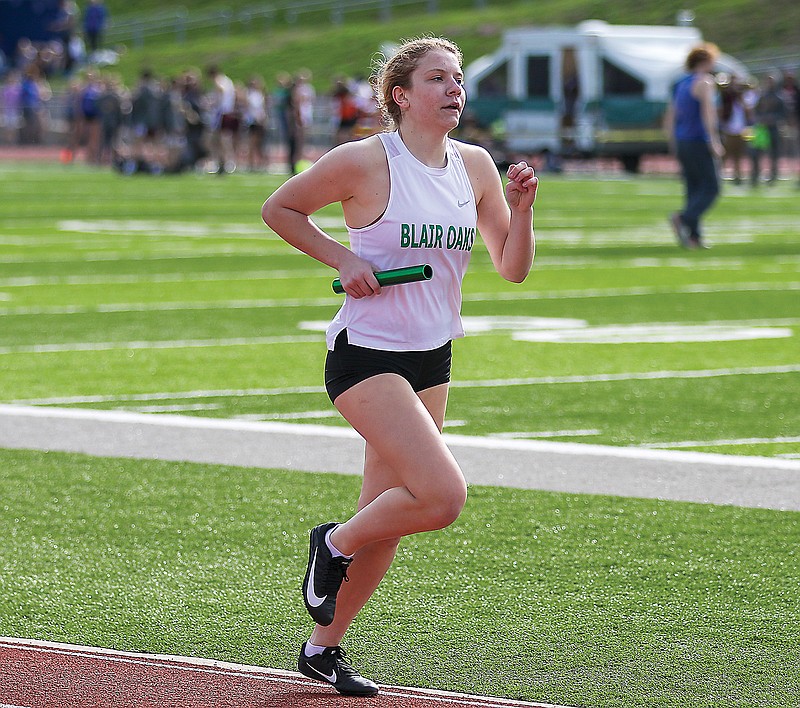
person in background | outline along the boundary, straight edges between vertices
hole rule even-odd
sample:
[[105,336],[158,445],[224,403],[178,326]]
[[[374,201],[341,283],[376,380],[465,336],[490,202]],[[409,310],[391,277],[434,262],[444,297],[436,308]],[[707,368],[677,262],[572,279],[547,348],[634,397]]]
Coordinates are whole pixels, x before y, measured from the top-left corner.
[[757,186],[761,178],[761,154],[768,153],[770,166],[768,184],[774,184],[778,178],[779,170],[779,160],[781,152],[781,129],[788,116],[776,77],[768,74],[764,79],[753,109],[755,126],[754,131],[761,131],[763,143],[756,141],[752,146],[752,164],[751,177],[753,186]]
[[338,145],[351,140],[355,138],[355,131],[360,115],[357,99],[346,80],[339,79],[335,82],[332,94],[334,113],[334,144]]
[[0,123],[3,129],[3,143],[12,144],[17,141],[18,133],[21,123],[21,77],[19,71],[11,70],[5,76],[0,93],[0,104],[2,108],[2,119]]
[[86,161],[90,164],[100,164],[100,157],[102,133],[100,99],[103,92],[103,85],[99,75],[91,71],[86,74],[80,97],[80,110],[83,123],[84,136],[86,147]]
[[211,142],[212,154],[217,164],[217,174],[223,174],[235,171],[236,167],[236,150],[241,119],[237,109],[237,95],[236,86],[231,78],[226,75],[215,65],[210,65],[206,70],[206,74],[211,82],[211,89],[208,95],[211,112]]
[[89,3],[84,12],[83,24],[85,37],[89,54],[91,55],[102,47],[102,41],[108,17],[108,12],[103,0],[89,0]]
[[206,143],[206,127],[203,117],[203,96],[200,73],[191,68],[184,73],[182,81],[182,96],[181,109],[184,119],[185,142],[184,163],[186,169],[195,169],[201,161],[209,155]]
[[299,159],[299,133],[301,132],[300,121],[294,96],[294,81],[289,73],[281,72],[276,77],[277,84],[274,103],[282,136],[286,150],[286,159],[291,175],[297,174],[297,163]]
[[309,69],[302,69],[295,74],[292,92],[292,99],[297,121],[296,144],[296,152],[297,160],[302,160],[312,130],[314,119],[314,104],[316,97],[316,92],[311,83],[312,75]]
[[103,89],[99,99],[101,131],[99,160],[101,164],[111,164],[114,152],[118,143],[126,109],[129,109],[129,99],[120,80],[114,77],[106,77],[103,81]]
[[800,156],[800,122],[798,118],[800,114],[800,85],[794,71],[787,69],[782,72],[780,95],[785,105],[786,113],[784,136],[784,152],[787,156],[796,157]]
[[26,70],[29,66],[38,62],[38,50],[28,37],[22,37],[18,40],[13,57],[13,64],[23,77]]
[[49,84],[41,74],[38,67],[35,63],[29,65],[25,70],[21,84],[20,91],[21,124],[19,134],[19,143],[24,144],[41,144],[43,140],[44,123],[46,118],[45,111],[46,104],[52,98],[52,91]]
[[247,163],[249,171],[260,171],[268,165],[268,156],[265,149],[265,144],[268,126],[268,102],[263,80],[257,76],[252,76],[247,82],[244,92],[244,109],[243,120],[245,129],[247,133]]
[[131,120],[133,131],[133,154],[147,162],[154,162],[162,136],[161,115],[160,109],[161,101],[161,89],[158,81],[148,68],[141,72],[138,84],[133,93],[131,101]]
[[720,139],[717,109],[717,87],[715,79],[711,72],[719,54],[716,45],[705,43],[691,49],[686,60],[687,73],[675,86],[672,99],[665,116],[665,127],[672,150],[679,162],[685,189],[685,201],[683,211],[672,213],[670,221],[679,244],[685,248],[708,248],[702,237],[701,217],[713,204],[719,194],[720,188],[718,162],[725,153]]
[[76,58],[71,52],[74,37],[78,32],[80,17],[80,10],[75,0],[59,0],[55,18],[50,26],[50,30],[55,33],[62,46],[64,55],[63,62],[63,70],[66,75],[71,74],[77,63]]
[[731,161],[733,180],[736,185],[742,184],[742,164],[747,152],[746,133],[752,122],[749,108],[746,103],[744,95],[744,86],[740,78],[735,75],[720,82],[720,127],[725,154],[725,161]]

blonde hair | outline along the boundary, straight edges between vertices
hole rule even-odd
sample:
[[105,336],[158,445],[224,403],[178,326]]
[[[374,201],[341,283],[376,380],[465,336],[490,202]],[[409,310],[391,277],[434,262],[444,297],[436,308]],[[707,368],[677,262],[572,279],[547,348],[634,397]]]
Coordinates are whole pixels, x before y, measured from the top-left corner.
[[385,126],[389,129],[398,128],[402,119],[401,110],[392,95],[394,87],[409,88],[411,81],[411,75],[424,57],[431,51],[440,50],[450,52],[457,58],[459,65],[463,63],[463,55],[458,46],[449,40],[441,37],[427,36],[405,41],[395,53],[389,58],[381,55],[376,62],[371,81]]
[[719,48],[714,43],[704,43],[695,47],[690,51],[686,60],[686,67],[688,71],[694,71],[697,66],[705,62],[715,63],[719,56],[720,52]]

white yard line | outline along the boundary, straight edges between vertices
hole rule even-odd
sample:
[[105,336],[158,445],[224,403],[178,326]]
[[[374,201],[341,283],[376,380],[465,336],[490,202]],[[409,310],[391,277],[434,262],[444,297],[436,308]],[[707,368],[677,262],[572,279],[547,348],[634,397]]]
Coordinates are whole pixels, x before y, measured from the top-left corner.
[[672,370],[632,373],[617,373],[586,375],[523,378],[468,381],[452,381],[451,388],[467,388],[513,386],[612,382],[634,380],[689,379],[749,375],[763,375],[800,372],[800,364],[791,364],[778,366],[760,367],[748,367],[720,369],[694,370],[678,371]]
[[341,303],[341,298],[332,296],[327,298],[305,299],[259,299],[189,302],[120,303],[116,304],[104,304],[89,306],[76,305],[60,306],[44,306],[9,308],[0,308],[0,316],[17,315],[66,315],[100,313],[151,312],[192,311],[244,309],[266,309],[273,308],[280,309],[308,307],[328,307]]
[[[116,410],[107,410],[56,408],[0,404],[0,416],[15,416],[134,425],[152,426],[163,428],[270,433],[302,437],[310,437],[360,439],[359,435],[350,427],[263,421],[251,421],[174,415],[170,414],[155,415]],[[800,470],[800,462],[783,459],[676,451],[638,447],[623,447],[578,443],[555,442],[539,440],[500,439],[491,437],[469,436],[444,433],[443,438],[449,445],[493,451],[545,452],[562,455],[597,456],[640,460],[700,463],[730,467],[767,468]]]
[[582,430],[565,430],[543,431],[515,432],[490,433],[489,437],[501,439],[532,439],[562,437],[583,437],[600,435],[602,431],[595,429],[584,429]]
[[19,276],[0,279],[0,287],[29,287],[47,285],[105,285],[167,283],[183,283],[223,281],[241,281],[306,278],[324,275],[329,272],[321,268],[299,270],[287,269],[227,272],[223,271],[211,272],[181,272],[150,274],[88,275],[77,275]]
[[[0,316],[53,314],[58,315],[123,312],[146,312],[223,309],[258,309],[302,307],[326,307],[341,302],[341,298],[332,296],[320,298],[301,298],[284,299],[274,298],[237,300],[118,303],[109,303],[90,305],[36,306],[0,307]],[[800,290],[800,282],[770,284],[746,284],[743,288],[731,287],[687,286],[683,288],[659,289],[636,288],[581,291],[557,291],[534,293],[518,293],[514,295],[485,293],[481,294],[465,295],[463,299],[473,302],[484,302],[514,300],[550,300],[607,297],[634,297],[680,293],[751,291],[791,291]],[[702,324],[752,323],[757,324],[774,323],[797,324],[798,318],[776,319],[702,322]],[[308,273],[304,277],[318,277],[320,272]],[[10,292],[3,299],[9,300],[14,297]],[[219,280],[236,280],[223,277]],[[263,279],[255,276],[251,280]],[[132,280],[128,282],[149,282]]]
[[77,343],[26,345],[0,347],[0,354],[39,354],[43,353],[86,352],[121,350],[137,350],[195,348],[264,345],[311,342],[317,342],[322,341],[322,335],[300,335],[298,336],[286,336],[192,340],[143,341]]
[[465,294],[463,301],[522,300],[579,299],[609,297],[631,297],[661,295],[709,293],[776,291],[791,291],[800,290],[800,282],[775,283],[694,284],[682,286],[615,288],[555,291],[547,292],[521,292]]
[[[800,372],[800,363],[787,365],[679,371],[671,370],[644,372],[626,372],[603,374],[480,380],[453,380],[450,388],[490,388],[508,386],[573,384],[613,382],[635,380],[688,379],[756,375],[767,375]],[[299,386],[289,387],[238,389],[218,389],[107,395],[70,396],[18,399],[10,402],[17,405],[62,405],[107,403],[224,397],[288,395],[325,393],[324,386]]]
[[683,448],[735,446],[765,444],[788,443],[795,443],[800,442],[800,436],[780,436],[772,438],[751,438],[725,439],[701,441],[680,441],[656,443],[647,443],[638,445],[638,447],[647,448],[668,448],[672,449]]

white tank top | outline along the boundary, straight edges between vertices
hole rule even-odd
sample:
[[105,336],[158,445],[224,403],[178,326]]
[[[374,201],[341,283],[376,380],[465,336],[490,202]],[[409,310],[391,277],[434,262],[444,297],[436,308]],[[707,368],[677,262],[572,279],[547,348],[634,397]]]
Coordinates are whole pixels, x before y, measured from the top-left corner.
[[465,336],[460,314],[462,297],[461,286],[476,236],[477,213],[475,199],[462,157],[453,140],[447,138],[447,165],[442,168],[431,168],[418,161],[405,146],[397,132],[378,134],[389,160],[390,192],[386,211],[374,224],[361,228],[348,228],[351,250],[382,270],[425,264],[433,266],[432,280],[384,287],[380,295],[356,299],[348,297],[326,331],[327,346],[332,351],[337,335],[346,328],[349,342],[357,346],[390,351],[423,351],[437,348],[452,339]]

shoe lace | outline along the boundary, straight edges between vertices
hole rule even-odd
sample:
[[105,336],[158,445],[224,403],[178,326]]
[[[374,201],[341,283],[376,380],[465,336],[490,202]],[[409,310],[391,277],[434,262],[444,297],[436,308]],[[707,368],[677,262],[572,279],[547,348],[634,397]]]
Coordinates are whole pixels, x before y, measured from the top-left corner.
[[349,582],[347,570],[353,559],[336,557],[328,566],[327,573],[325,579],[325,585],[329,592],[337,592],[342,582]]
[[358,672],[353,668],[345,651],[341,646],[332,647],[331,655],[339,672],[339,675],[352,676],[359,676]]

